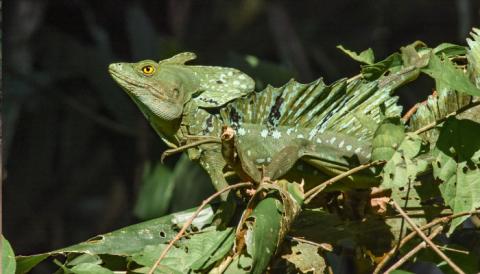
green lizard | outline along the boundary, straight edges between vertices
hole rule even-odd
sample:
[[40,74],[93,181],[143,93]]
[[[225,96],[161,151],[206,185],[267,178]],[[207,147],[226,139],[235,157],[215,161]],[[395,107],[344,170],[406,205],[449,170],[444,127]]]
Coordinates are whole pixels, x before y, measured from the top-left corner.
[[[187,61],[195,59],[195,54],[186,52],[158,62],[147,60],[136,63],[116,63],[109,66],[110,74],[135,102],[155,130],[169,147],[178,148],[203,137],[219,140],[223,126],[230,126],[235,132],[237,150],[259,167],[270,164],[276,155],[285,155],[299,147],[302,153],[293,155],[295,166],[276,174],[276,178],[285,175],[309,180],[318,183],[332,175],[338,174],[370,159],[370,143],[376,128],[383,116],[399,116],[402,108],[396,104],[398,98],[391,95],[397,87],[415,78],[419,72],[414,68],[405,68],[400,71],[370,82],[359,79],[342,79],[328,86],[320,79],[308,84],[302,84],[292,80],[280,88],[268,87],[262,91],[255,91],[254,82],[249,76],[233,68],[185,65]],[[197,160],[210,176],[215,187],[219,190],[229,185],[224,175],[230,168],[222,154],[222,145],[216,141],[189,147],[187,151],[190,159]]]

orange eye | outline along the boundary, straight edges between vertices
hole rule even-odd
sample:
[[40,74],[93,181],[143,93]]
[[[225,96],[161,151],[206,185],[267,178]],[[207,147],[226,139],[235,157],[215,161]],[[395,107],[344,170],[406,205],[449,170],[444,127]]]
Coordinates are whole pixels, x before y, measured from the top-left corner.
[[145,65],[147,66],[142,67],[142,72],[146,75],[151,75],[155,72],[155,68],[154,67],[150,65]]

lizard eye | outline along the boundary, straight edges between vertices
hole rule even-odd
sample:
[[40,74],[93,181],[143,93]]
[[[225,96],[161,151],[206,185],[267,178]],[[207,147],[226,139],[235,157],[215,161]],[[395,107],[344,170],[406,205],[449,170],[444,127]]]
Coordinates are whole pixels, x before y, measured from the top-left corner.
[[141,69],[144,75],[150,76],[151,75],[155,72],[155,68],[154,67],[150,65],[145,65],[147,66],[142,67],[142,69]]

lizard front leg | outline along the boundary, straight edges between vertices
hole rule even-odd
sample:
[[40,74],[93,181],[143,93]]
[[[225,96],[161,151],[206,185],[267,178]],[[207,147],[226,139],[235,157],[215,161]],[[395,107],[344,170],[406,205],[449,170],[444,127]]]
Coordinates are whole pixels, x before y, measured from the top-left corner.
[[[210,144],[209,149],[202,149],[199,161],[200,161],[200,165],[204,168],[210,177],[214,186],[217,191],[219,191],[227,187],[228,183],[225,178],[223,172],[226,162],[222,156],[219,145],[213,148]],[[221,194],[220,199],[221,197],[222,202],[216,213],[213,223],[218,226],[226,226],[233,216],[235,212],[236,208],[236,203],[234,195],[232,195],[230,191]]]
[[[211,179],[214,186],[217,191],[221,190],[228,186],[228,183],[225,178],[223,172],[224,166],[225,168],[226,163],[221,154],[219,146],[210,146],[204,150],[202,147],[200,158],[199,160],[200,164],[208,174]],[[224,192],[221,196],[222,201],[226,201],[228,196],[228,192]]]

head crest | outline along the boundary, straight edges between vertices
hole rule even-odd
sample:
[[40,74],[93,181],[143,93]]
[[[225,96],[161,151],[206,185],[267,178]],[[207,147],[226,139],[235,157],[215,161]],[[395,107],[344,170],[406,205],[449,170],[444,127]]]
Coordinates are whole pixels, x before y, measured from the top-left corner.
[[163,60],[159,61],[159,64],[173,64],[182,65],[189,61],[196,59],[196,54],[191,52],[184,52],[174,55],[173,57]]

